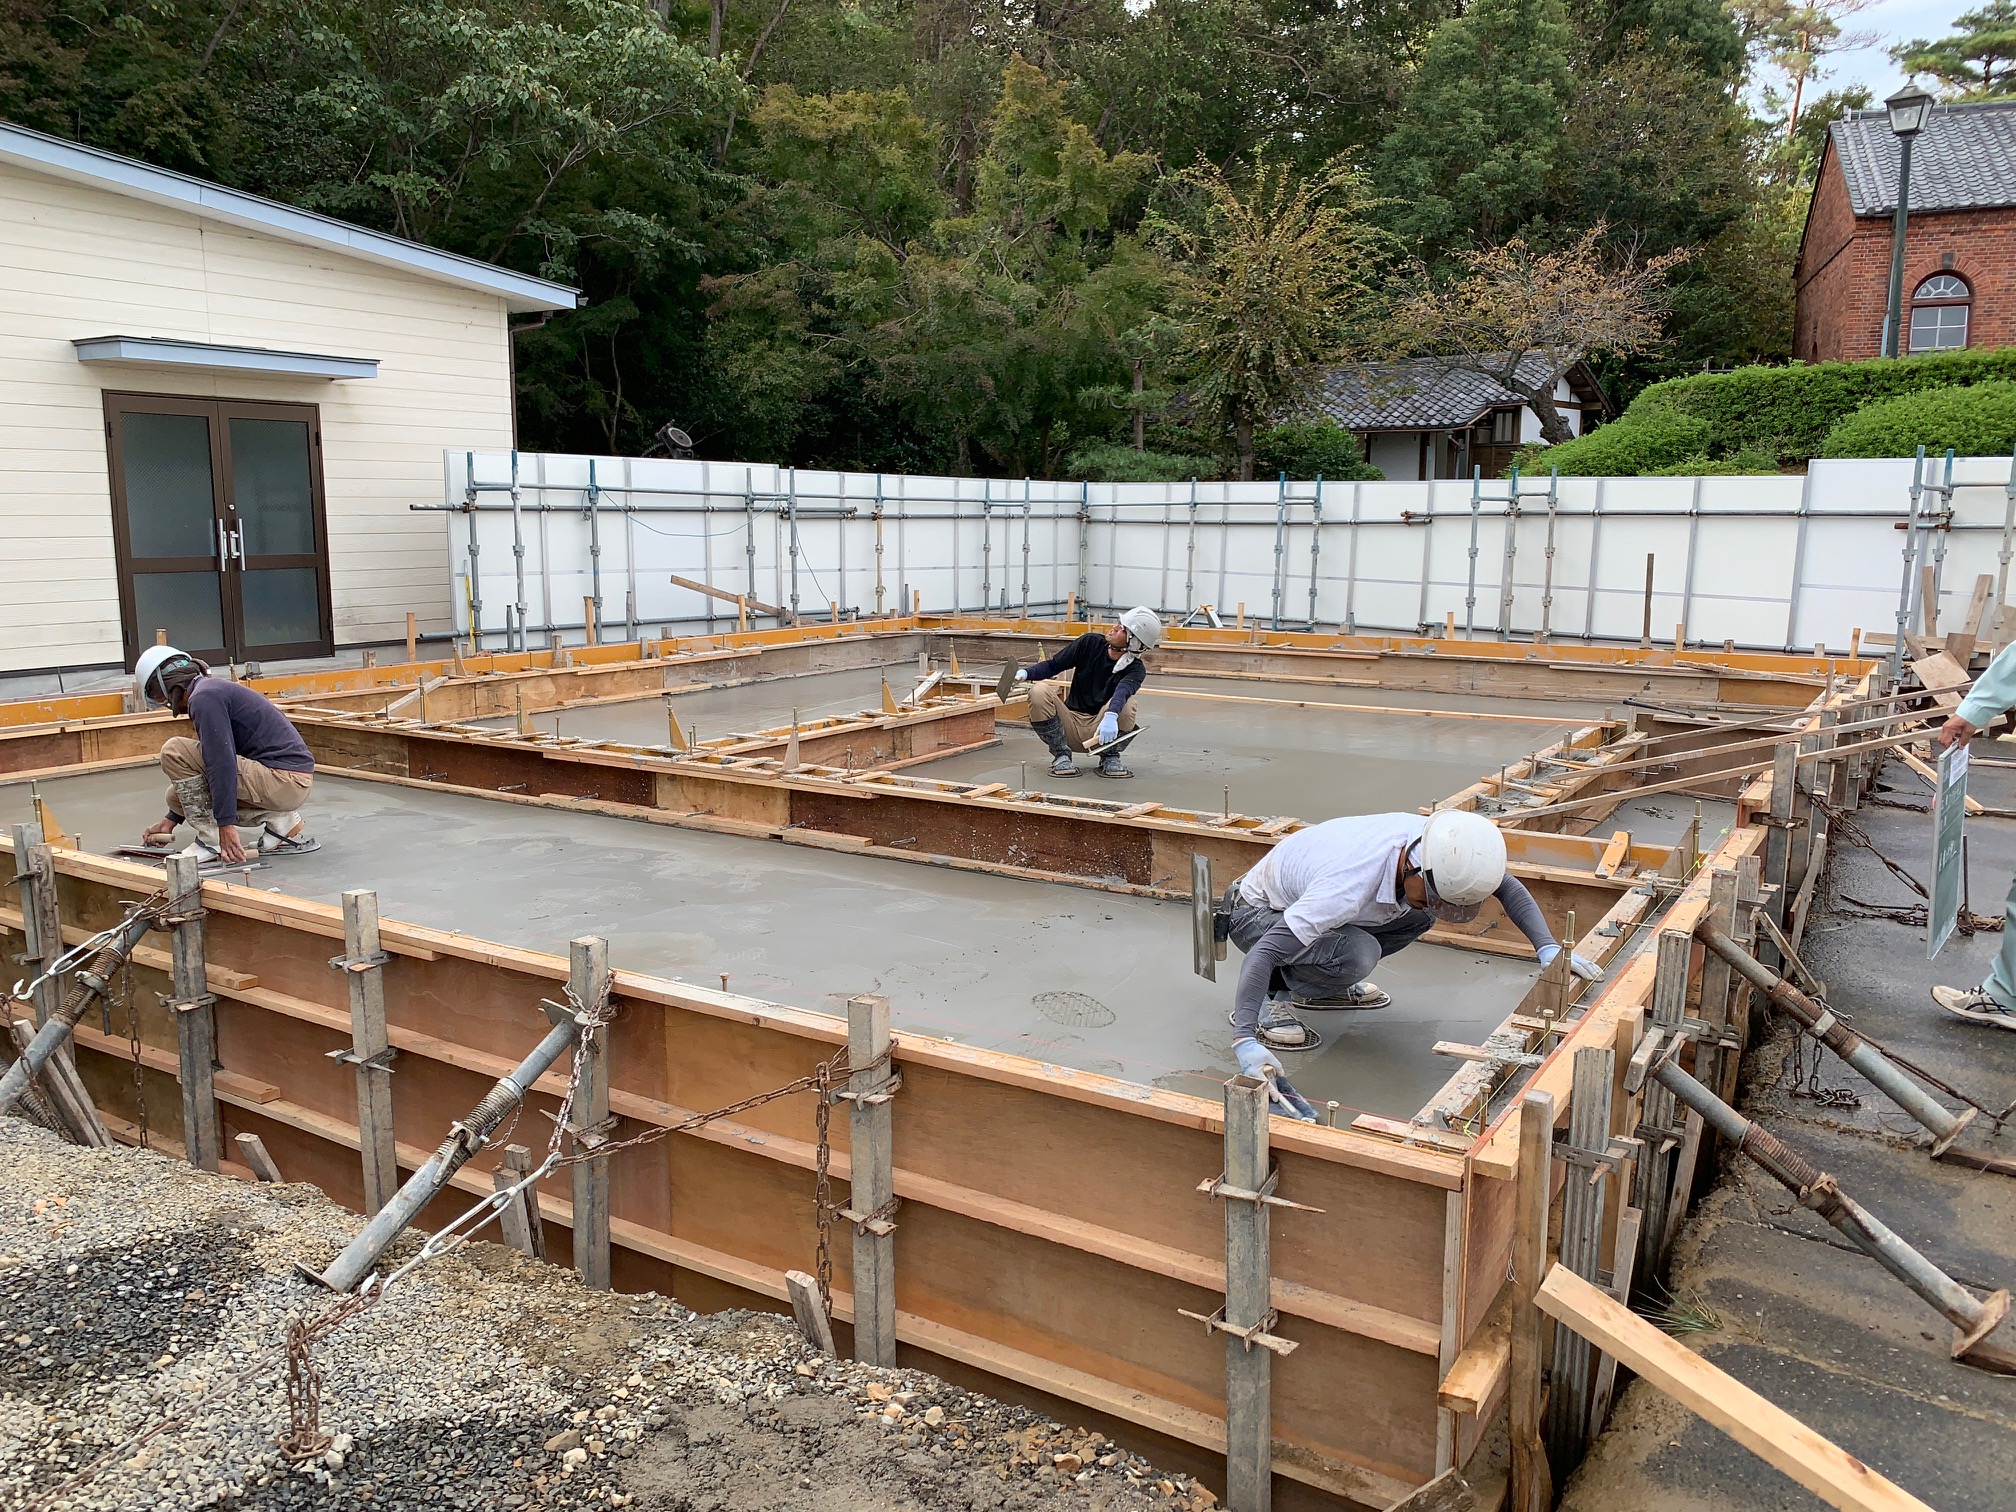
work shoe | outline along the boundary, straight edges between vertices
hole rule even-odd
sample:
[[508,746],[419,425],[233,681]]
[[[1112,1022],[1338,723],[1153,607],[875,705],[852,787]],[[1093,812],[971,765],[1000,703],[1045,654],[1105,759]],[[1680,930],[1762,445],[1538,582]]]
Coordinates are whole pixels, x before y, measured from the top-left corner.
[[[1320,1035],[1289,1011],[1285,999],[1269,998],[1263,1006],[1256,1029],[1256,1037],[1262,1045],[1274,1050],[1307,1051],[1318,1049],[1322,1043]],[[1228,1012],[1228,1022],[1233,1020],[1234,1014]]]
[[1053,756],[1049,773],[1054,777],[1075,777],[1078,773],[1075,759],[1070,753],[1060,753]]
[[1931,994],[1937,1004],[1948,1012],[1972,1022],[2016,1031],[2016,1012],[2002,1005],[1983,988],[1964,989],[1940,985],[1931,988]]
[[1101,757],[1096,769],[1098,775],[1107,778],[1132,778],[1132,772],[1122,764],[1117,755],[1109,753]]
[[1376,1010],[1389,1006],[1392,1001],[1390,994],[1368,980],[1357,983],[1337,994],[1318,999],[1296,995],[1290,1000],[1295,1008],[1321,1011],[1353,1009],[1358,1010]]
[[221,860],[222,854],[219,848],[195,839],[174,854],[195,859],[199,865],[207,865]]
[[319,848],[319,841],[308,835],[303,824],[290,836],[283,836],[275,833],[269,828],[262,828],[258,837],[257,852],[262,855],[277,855],[305,853]]

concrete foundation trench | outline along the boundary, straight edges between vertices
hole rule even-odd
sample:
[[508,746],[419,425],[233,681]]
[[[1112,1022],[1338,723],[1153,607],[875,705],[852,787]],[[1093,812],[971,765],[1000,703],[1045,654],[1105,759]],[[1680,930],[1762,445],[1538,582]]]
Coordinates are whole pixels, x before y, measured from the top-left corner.
[[[162,867],[114,853],[162,810],[153,755],[176,722],[93,696],[0,707],[0,814],[19,886],[0,906],[0,943],[34,968],[153,900],[157,917],[72,1035],[75,1071],[40,1104],[60,1133],[86,1102],[112,1140],[248,1180],[268,1161],[290,1185],[259,1191],[11,1124],[0,1287],[13,1301],[0,1486],[27,1506],[88,1471],[74,1505],[137,1505],[170,1489],[281,1506],[338,1494],[375,1504],[759,1506],[1208,1505],[1260,1465],[1281,1505],[1390,1506],[1452,1472],[1491,1505],[1541,1404],[1522,1401],[1509,1319],[1530,1302],[1512,1265],[1521,1193],[1548,1175],[1521,1155],[1522,1096],[1544,1090],[1567,1141],[1587,1049],[1623,1068],[1650,1027],[1697,1024],[1684,1059],[1709,1085],[1733,1092],[1751,1005],[1693,938],[1702,918],[1803,931],[1833,807],[1851,808],[1872,774],[1871,662],[1422,639],[1178,630],[1156,656],[1127,782],[1050,778],[1042,747],[993,684],[1076,626],[893,620],[266,677],[317,755],[313,853],[202,880],[199,909],[162,896]],[[1609,968],[1600,985],[1541,970],[1496,908],[1385,963],[1388,1010],[1322,1016],[1323,1047],[1290,1066],[1318,1125],[1243,1116],[1226,1018],[1236,957],[1210,982],[1192,972],[1192,888],[1220,889],[1283,835],[1330,816],[1444,805],[1491,815],[1556,933]],[[553,1026],[606,993],[607,1022],[537,1074],[508,1128],[488,1128],[373,1270],[381,1276],[557,1151],[484,1237],[541,1253],[452,1246],[296,1355],[322,1371],[324,1448],[287,1459],[285,1365],[256,1374],[292,1315],[311,1322],[339,1303],[288,1266],[323,1270],[374,1212]],[[1601,1122],[1629,1142],[1647,1118],[1674,1133],[1593,1174],[1608,1202],[1552,1215],[1560,1250],[1613,1290],[1658,1273],[1714,1144],[1619,1073]],[[785,1309],[828,1255],[833,1356],[749,1310]],[[1551,1399],[1577,1392],[1583,1441],[1609,1406],[1602,1370],[1556,1370]],[[1241,1237],[1243,1160],[1276,1204],[1256,1252]],[[1262,1434],[1252,1428],[1232,1356],[1260,1355]],[[25,1039],[50,995],[16,1005]],[[1226,1324],[1288,1347],[1252,1350]]]

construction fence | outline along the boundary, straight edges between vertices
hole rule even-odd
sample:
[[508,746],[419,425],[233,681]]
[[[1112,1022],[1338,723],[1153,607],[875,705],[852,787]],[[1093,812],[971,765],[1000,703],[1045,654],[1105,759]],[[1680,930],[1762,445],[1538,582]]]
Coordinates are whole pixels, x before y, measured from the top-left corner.
[[652,626],[732,630],[745,611],[752,625],[913,612],[1056,617],[1070,605],[1082,616],[1144,602],[1174,619],[1411,634],[1452,627],[1472,637],[1669,643],[1792,651],[1921,624],[1928,583],[1937,622],[1954,629],[2005,603],[2016,518],[2016,474],[2008,457],[1815,461],[1805,476],[1329,482],[1110,484],[802,471],[772,465],[525,453],[447,451],[442,504],[450,547],[458,630],[491,647],[527,649],[530,636],[578,638],[589,622],[627,639]]

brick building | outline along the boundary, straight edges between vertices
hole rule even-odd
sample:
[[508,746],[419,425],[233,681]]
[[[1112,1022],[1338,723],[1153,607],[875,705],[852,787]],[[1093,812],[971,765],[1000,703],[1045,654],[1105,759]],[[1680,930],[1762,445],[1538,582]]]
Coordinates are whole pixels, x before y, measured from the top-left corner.
[[[1904,353],[1967,347],[2016,346],[2016,100],[1935,107],[1913,150],[1903,287]],[[1900,146],[1882,108],[1853,112],[1830,126],[1796,266],[1795,358],[1806,361],[1867,359],[1880,356],[1888,289]]]

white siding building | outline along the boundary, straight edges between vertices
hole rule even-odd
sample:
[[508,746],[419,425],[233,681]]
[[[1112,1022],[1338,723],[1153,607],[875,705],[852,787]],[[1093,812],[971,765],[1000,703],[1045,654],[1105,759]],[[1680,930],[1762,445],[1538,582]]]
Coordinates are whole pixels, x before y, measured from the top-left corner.
[[449,555],[439,517],[407,509],[440,498],[443,449],[498,449],[514,445],[511,316],[574,308],[576,291],[0,122],[0,604],[0,673],[127,663],[163,629],[173,643],[217,661],[304,656],[403,637],[409,609],[426,632],[451,628]]

